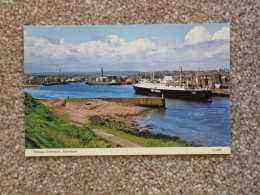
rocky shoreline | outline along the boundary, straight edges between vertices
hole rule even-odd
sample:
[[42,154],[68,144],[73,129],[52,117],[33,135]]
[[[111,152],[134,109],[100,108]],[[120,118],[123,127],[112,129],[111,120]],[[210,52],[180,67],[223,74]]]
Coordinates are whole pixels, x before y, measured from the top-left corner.
[[150,108],[132,105],[128,104],[118,103],[93,98],[69,98],[65,100],[47,100],[42,100],[42,103],[47,106],[52,108],[54,112],[63,118],[76,122],[88,125],[97,128],[105,129],[104,128],[116,131],[120,131],[125,133],[139,137],[150,139],[156,139],[166,141],[172,141],[184,144],[189,147],[195,147],[202,146],[192,142],[188,142],[181,139],[177,136],[173,136],[165,135],[160,133],[156,134],[149,131],[152,127],[148,125],[146,126],[142,126],[138,123],[137,118],[142,116],[150,110],[155,108]]
[[[102,116],[94,115],[89,118],[90,124],[91,125],[114,130],[119,131],[136,136],[145,138],[150,139],[157,139],[165,141],[172,141],[184,144],[188,147],[198,147],[203,146],[192,142],[188,142],[184,140],[177,136],[163,135],[165,134],[158,133],[156,134],[149,131],[150,127],[149,125],[142,127],[140,127],[140,126],[136,120],[136,116],[128,117],[128,119],[126,120],[120,116],[115,117],[107,116]],[[145,113],[140,113],[138,116],[139,116]]]

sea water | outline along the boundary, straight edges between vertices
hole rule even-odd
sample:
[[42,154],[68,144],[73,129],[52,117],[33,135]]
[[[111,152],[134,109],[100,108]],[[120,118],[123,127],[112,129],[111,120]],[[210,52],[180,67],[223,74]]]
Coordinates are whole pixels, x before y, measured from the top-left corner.
[[[149,131],[156,133],[161,133],[166,135],[177,136],[184,140],[207,146],[230,146],[230,99],[226,97],[213,97],[212,102],[203,102],[186,100],[166,99],[166,109],[153,109],[143,116],[138,118],[138,122],[143,126],[148,127]],[[112,86],[98,85],[87,85],[82,82],[80,83],[70,83],[67,85],[57,85],[25,88],[25,92],[27,92],[36,98],[43,99],[51,99],[73,97],[71,98],[80,97],[89,97],[93,98],[98,97],[143,97],[145,96],[136,95],[132,85],[116,85]]]

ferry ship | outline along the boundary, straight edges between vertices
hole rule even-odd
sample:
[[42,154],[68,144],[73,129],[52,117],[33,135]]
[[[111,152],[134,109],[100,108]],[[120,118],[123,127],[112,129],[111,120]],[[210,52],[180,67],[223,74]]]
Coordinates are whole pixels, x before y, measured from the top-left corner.
[[138,83],[133,85],[136,94],[139,94],[151,96],[158,96],[166,98],[186,99],[198,100],[207,101],[211,101],[212,99],[212,93],[210,89],[191,88],[187,88],[179,86],[172,86],[164,84],[159,83]]
[[142,80],[142,81],[138,83],[133,85],[136,94],[146,95],[151,96],[159,96],[165,98],[186,99],[204,101],[212,101],[212,91],[208,88],[201,88],[197,86],[190,86],[188,83],[182,82],[182,69],[181,71],[180,78],[180,82],[174,82],[171,80],[165,80],[165,79],[161,81],[157,80]]

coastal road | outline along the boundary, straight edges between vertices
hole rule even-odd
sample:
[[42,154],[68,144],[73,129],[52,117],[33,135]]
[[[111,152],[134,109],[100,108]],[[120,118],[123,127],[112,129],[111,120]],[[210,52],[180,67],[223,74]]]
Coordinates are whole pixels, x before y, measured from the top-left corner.
[[93,132],[98,135],[106,139],[118,144],[123,147],[128,148],[135,148],[144,147],[140,145],[129,141],[118,137],[112,134],[107,133],[101,130],[96,129],[92,129]]
[[[135,148],[144,147],[140,145],[135,143],[118,137],[112,134],[107,133],[101,130],[95,129],[91,129],[92,132],[93,130],[93,132],[101,137],[102,137],[108,140],[120,145],[121,146],[125,148]],[[74,122],[71,121],[73,124],[83,128],[85,127],[89,127],[87,125],[81,124],[74,121]]]

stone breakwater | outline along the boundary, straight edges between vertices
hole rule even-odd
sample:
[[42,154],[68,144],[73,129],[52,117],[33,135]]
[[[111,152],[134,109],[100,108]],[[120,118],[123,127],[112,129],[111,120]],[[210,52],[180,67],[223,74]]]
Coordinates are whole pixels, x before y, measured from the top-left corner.
[[99,98],[105,101],[115,102],[117,103],[130,104],[139,106],[155,108],[165,108],[165,99],[161,98]]

